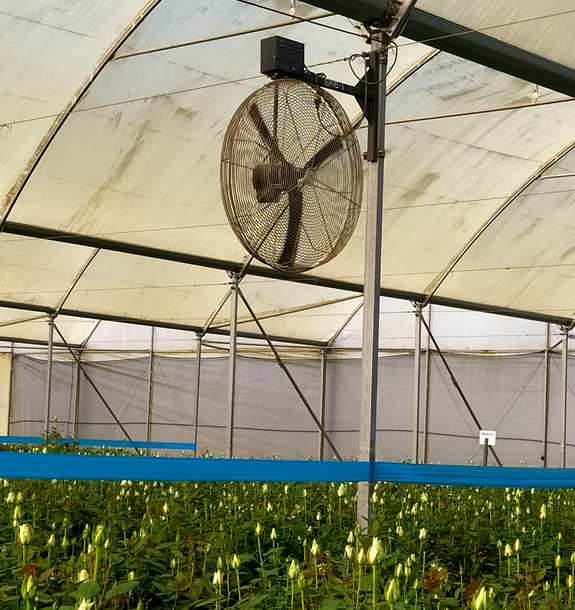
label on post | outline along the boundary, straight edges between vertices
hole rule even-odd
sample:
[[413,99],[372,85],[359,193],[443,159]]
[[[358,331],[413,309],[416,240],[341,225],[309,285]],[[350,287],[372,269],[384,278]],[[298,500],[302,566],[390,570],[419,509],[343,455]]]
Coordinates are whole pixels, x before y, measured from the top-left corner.
[[480,430],[479,441],[479,445],[484,445],[486,441],[488,445],[496,445],[496,431]]

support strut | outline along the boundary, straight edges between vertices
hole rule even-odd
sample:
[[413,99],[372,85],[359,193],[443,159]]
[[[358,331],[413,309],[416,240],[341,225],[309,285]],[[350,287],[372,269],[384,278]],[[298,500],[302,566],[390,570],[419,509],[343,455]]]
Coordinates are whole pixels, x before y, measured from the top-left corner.
[[295,380],[289,371],[271,340],[267,334],[243,293],[238,286],[238,293],[250,315],[254,321],[262,335],[268,344],[279,366],[284,372],[305,406],[308,412],[314,421],[319,431],[334,453],[338,460],[342,460],[341,456],[320,422],[309,403],[301,391]]
[[[126,439],[133,442],[133,440],[108,403],[89,375],[78,357],[71,348],[62,334],[56,324],[54,324],[54,329],[60,337],[63,343],[77,363],[86,379],[94,390],[99,398],[123,433]],[[140,449],[135,448],[136,452],[141,455]]]
[[[433,334],[424,317],[422,315],[421,320],[427,331],[428,335],[432,342],[446,369],[450,377],[451,381],[465,405],[472,419],[479,430],[483,429],[471,406],[445,358]],[[502,463],[492,445],[488,447],[498,465],[502,467]]]

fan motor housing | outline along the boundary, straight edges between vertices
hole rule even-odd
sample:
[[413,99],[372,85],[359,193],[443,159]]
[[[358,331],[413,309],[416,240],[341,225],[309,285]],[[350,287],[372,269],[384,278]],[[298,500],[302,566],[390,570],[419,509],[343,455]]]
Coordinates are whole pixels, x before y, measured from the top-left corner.
[[287,75],[295,77],[305,74],[305,48],[304,44],[296,41],[278,36],[261,39],[261,63],[260,68],[262,73],[271,77],[278,75]]

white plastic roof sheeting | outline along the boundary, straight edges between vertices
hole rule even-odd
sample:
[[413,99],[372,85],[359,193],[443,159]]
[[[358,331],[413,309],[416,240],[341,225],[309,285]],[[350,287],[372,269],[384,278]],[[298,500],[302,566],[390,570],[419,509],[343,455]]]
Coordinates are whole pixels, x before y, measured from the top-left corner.
[[[201,328],[215,315],[214,325],[227,328],[229,279],[225,270],[249,260],[228,226],[219,193],[219,162],[222,137],[234,110],[249,93],[266,81],[259,73],[259,40],[277,34],[305,42],[307,66],[342,81],[356,81],[343,58],[368,49],[351,22],[296,1],[297,16],[318,21],[301,24],[266,8],[290,14],[288,0],[269,0],[252,7],[236,0],[75,1],[35,0],[25,3],[0,0],[0,124],[0,187],[2,219],[25,233],[37,228],[52,240],[0,234],[0,301],[2,305],[186,328]],[[533,85],[422,45],[400,40],[398,60],[390,76],[382,271],[382,287],[389,292],[554,319],[574,319],[572,240],[575,236],[572,217],[574,177],[546,179],[546,175],[574,173],[572,128],[575,106],[557,93],[539,89],[535,103]],[[269,334],[309,341],[329,341],[359,307],[358,288],[363,282],[363,214],[353,237],[338,259],[292,282],[249,274],[262,268],[252,263],[241,286]],[[477,3],[421,0],[418,7],[475,29],[514,22],[514,26],[491,28],[490,35],[565,64],[574,13],[519,24],[515,22],[567,10],[567,2],[528,2],[521,0],[476,9]],[[121,251],[125,245],[162,252],[162,260]],[[70,243],[72,234],[82,236],[115,251]],[[257,328],[240,307],[240,331],[257,333]],[[360,112],[353,98],[339,97],[351,116]],[[529,33],[536,23],[542,30],[536,41]],[[72,326],[87,335],[93,323]],[[346,32],[318,27],[318,22]],[[11,325],[18,333],[24,322]]]

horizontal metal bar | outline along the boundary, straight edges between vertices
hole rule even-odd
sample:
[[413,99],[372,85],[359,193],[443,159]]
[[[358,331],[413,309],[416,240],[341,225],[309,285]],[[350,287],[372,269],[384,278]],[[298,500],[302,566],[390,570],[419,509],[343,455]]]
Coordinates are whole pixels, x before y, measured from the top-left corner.
[[[10,337],[5,337],[0,334],[0,341],[4,341],[16,344],[21,344],[39,346],[48,346],[48,340],[39,340],[27,339],[19,338],[14,336]],[[65,348],[65,344],[55,339],[52,346],[56,347]],[[68,345],[77,349],[81,349],[81,344],[77,344],[68,342]]]
[[575,70],[480,32],[471,30],[463,26],[416,8],[412,12],[403,32],[403,36],[453,54],[493,69],[564,94],[575,97]]
[[[536,109],[543,106],[553,105],[575,101],[575,98],[564,98],[548,100],[544,100],[536,103],[531,102],[527,103],[502,106],[442,114],[430,115],[386,121],[386,126],[398,125],[435,120],[471,116],[524,109]],[[575,174],[563,174],[555,176],[552,175],[541,178],[568,177],[575,175]]]
[[[226,271],[239,272],[243,264],[237,262],[200,256],[105,239],[98,237],[87,236],[7,221],[2,231],[11,234],[57,241],[150,258],[170,261]],[[557,316],[495,306],[469,301],[442,297],[434,295],[429,302],[439,305],[536,321],[547,322],[562,326],[573,324],[573,319],[566,316]],[[249,268],[247,274],[251,276],[280,280],[359,293],[363,293],[363,284],[305,274],[289,273],[283,272],[270,267],[255,266]],[[145,325],[154,325],[159,327],[202,332],[203,329],[191,326],[128,318],[66,309],[61,309],[60,314]],[[381,288],[381,296],[422,303],[427,297],[424,293]],[[12,308],[51,313],[55,310],[49,307],[0,301],[0,307],[4,306]],[[272,340],[307,345],[325,347],[327,342],[291,339],[284,337],[271,336]],[[252,333],[238,333],[238,335],[248,338],[261,337]],[[219,331],[214,333],[228,336],[228,332]]]
[[[226,40],[230,38],[261,32],[266,32],[273,29],[285,27],[293,24],[293,18],[279,23],[262,25],[211,36],[164,46],[155,47],[113,55],[112,61],[116,61],[144,55],[154,54],[166,51],[173,50],[220,40]],[[313,22],[317,20],[332,16],[334,14],[325,10],[323,13],[309,17],[297,17],[297,21],[301,23],[306,22]]]
[[[57,443],[63,445],[71,445],[75,444],[79,446],[88,447],[132,448],[149,448],[162,449],[185,450],[195,450],[195,443],[155,441],[137,441],[102,439],[86,439],[58,438]],[[44,437],[24,436],[0,436],[0,443],[17,444],[41,444],[45,442]]]
[[539,180],[543,180],[561,178],[571,178],[575,177],[575,173],[565,173],[561,174],[553,174],[541,176],[540,175]]

